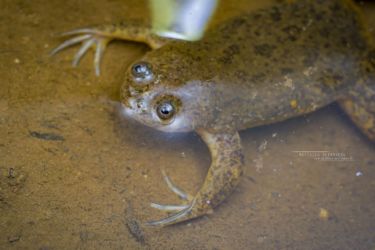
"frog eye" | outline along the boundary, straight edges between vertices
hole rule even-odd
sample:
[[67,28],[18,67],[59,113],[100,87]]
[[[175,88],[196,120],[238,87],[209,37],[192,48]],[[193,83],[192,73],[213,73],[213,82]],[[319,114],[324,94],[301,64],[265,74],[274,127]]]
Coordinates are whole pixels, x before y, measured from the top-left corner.
[[135,81],[140,82],[145,82],[149,81],[153,78],[153,74],[152,69],[150,64],[146,62],[139,62],[135,64],[134,64],[131,69],[131,72],[133,76]]
[[168,120],[172,118],[175,113],[175,108],[171,102],[169,100],[158,105],[156,111],[157,109],[157,114],[160,119],[163,120]]

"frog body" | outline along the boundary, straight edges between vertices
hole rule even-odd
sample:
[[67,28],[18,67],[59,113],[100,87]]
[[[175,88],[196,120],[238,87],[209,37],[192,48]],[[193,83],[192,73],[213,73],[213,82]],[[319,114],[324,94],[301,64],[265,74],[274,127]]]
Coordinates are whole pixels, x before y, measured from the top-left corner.
[[367,33],[356,6],[349,0],[303,0],[289,3],[285,3],[234,18],[208,31],[202,40],[195,42],[178,41],[159,38],[152,34],[149,28],[129,26],[105,26],[98,28],[76,30],[67,34],[77,36],[59,46],[54,52],[79,42],[83,42],[83,47],[77,55],[75,64],[94,42],[97,48],[95,65],[98,69],[101,54],[107,43],[113,39],[135,40],[148,43],[153,50],[149,52],[138,62],[134,64],[127,70],[121,92],[124,114],[148,126],[167,132],[179,132],[196,131],[202,138],[210,150],[212,161],[207,177],[202,187],[195,196],[186,195],[183,191],[172,185],[168,177],[164,176],[172,190],[188,201],[182,206],[152,205],[163,210],[176,210],[176,213],[164,219],[150,222],[149,225],[168,225],[194,218],[208,213],[219,204],[233,191],[239,180],[242,173],[243,159],[238,131],[284,120],[314,111],[333,102],[337,101],[359,127],[371,140],[375,140],[375,52],[372,42]]

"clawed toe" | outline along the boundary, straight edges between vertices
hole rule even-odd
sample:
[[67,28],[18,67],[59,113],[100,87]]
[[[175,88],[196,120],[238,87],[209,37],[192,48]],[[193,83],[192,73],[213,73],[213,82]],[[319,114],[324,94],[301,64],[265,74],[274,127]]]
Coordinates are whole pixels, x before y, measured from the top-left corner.
[[62,43],[57,47],[51,51],[50,55],[52,55],[52,56],[65,49],[66,48],[79,43],[81,42],[89,39],[93,37],[92,36],[91,34],[84,34],[86,35],[81,35],[76,37],[70,38],[72,39],[67,40]]
[[94,43],[94,40],[90,39],[90,40],[85,41],[79,50],[74,57],[72,64],[75,68],[78,65],[80,60],[83,56],[89,49]]
[[184,200],[191,200],[191,196],[189,195],[184,191],[180,188],[175,185],[165,172],[166,171],[162,170],[162,173],[164,180],[171,191],[175,193],[178,197]]

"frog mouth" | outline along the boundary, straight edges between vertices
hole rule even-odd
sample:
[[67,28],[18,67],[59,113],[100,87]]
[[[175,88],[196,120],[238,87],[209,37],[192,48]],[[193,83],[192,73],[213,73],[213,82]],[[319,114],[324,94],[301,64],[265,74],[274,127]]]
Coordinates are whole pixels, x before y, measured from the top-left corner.
[[131,108],[127,102],[127,104],[123,103],[121,103],[121,109],[122,113],[121,111],[122,115],[123,115],[127,118],[132,118],[133,114],[134,116],[134,112]]
[[123,100],[121,103],[123,107],[123,108],[127,108],[131,109],[131,103],[130,105],[129,99],[125,99],[127,100]]
[[137,109],[136,99],[131,97],[129,98],[125,98],[127,99],[123,100],[121,104],[122,104],[123,113],[125,116],[126,117],[131,118],[133,119],[136,114],[140,113],[138,107]]

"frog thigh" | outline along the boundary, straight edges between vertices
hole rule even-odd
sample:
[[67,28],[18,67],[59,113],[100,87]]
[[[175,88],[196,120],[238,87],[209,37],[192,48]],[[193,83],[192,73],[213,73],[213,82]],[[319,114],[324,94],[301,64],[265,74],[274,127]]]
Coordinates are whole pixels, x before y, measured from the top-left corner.
[[355,90],[350,93],[349,97],[344,98],[339,100],[338,102],[341,107],[348,115],[351,119],[358,127],[371,141],[375,141],[375,80],[372,85],[368,85],[360,84],[356,86]]

